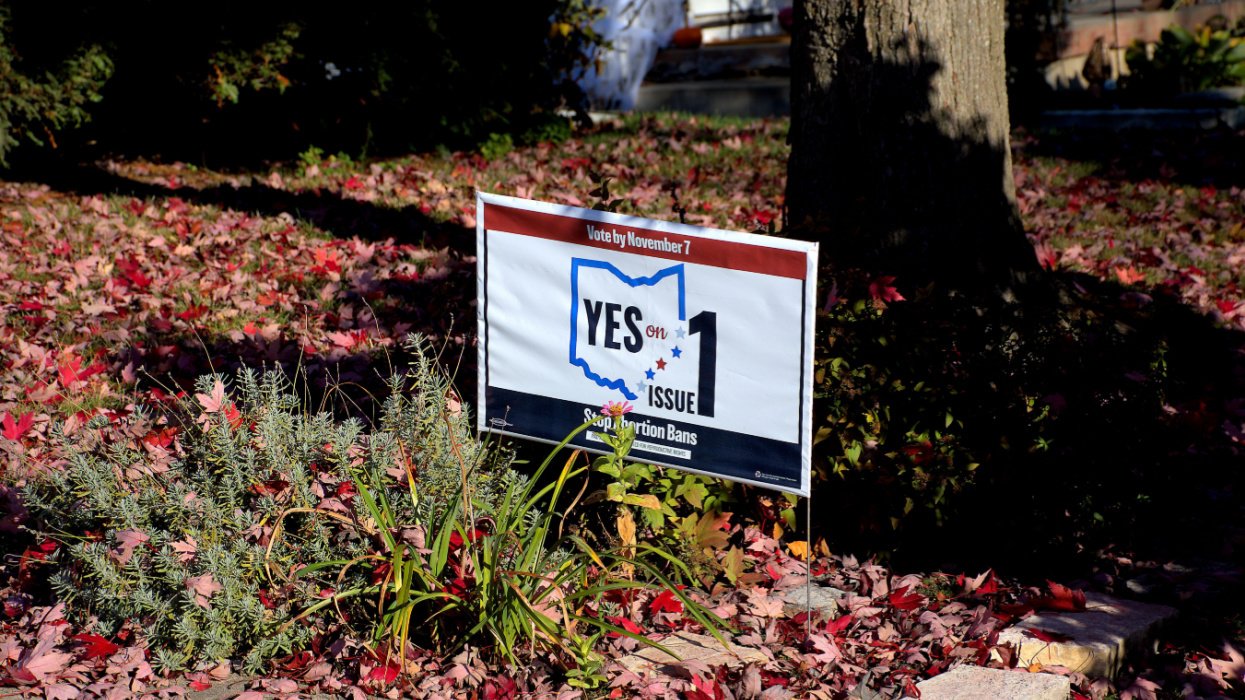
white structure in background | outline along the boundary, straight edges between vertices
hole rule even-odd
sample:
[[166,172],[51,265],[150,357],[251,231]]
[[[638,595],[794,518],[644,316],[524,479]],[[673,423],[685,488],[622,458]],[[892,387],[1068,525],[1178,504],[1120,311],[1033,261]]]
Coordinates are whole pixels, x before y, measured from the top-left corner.
[[599,33],[613,44],[612,49],[601,52],[598,70],[588,71],[581,83],[596,109],[631,109],[635,104],[640,85],[652,65],[658,50],[668,46],[675,31],[686,24],[703,28],[704,41],[708,43],[783,34],[777,18],[780,10],[791,7],[792,0],[686,0],[668,0],[596,0],[596,5],[607,11],[596,27]]
[[793,5],[792,0],[688,0],[690,25],[703,27],[703,38],[706,43],[780,35],[784,33],[778,22],[778,12]]
[[596,108],[628,110],[634,106],[640,84],[652,65],[658,49],[668,44],[675,30],[684,25],[683,0],[597,0],[596,4],[605,9],[606,15],[597,23],[596,30],[614,46],[600,55],[597,70],[588,72],[583,79],[582,85]]

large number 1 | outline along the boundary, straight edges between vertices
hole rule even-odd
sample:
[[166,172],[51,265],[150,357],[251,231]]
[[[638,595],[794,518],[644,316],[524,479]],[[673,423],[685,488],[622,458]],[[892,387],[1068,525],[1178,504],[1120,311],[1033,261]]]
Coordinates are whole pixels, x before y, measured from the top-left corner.
[[699,357],[698,396],[697,405],[699,415],[714,417],[716,370],[716,312],[702,311],[689,319],[690,334],[701,334]]

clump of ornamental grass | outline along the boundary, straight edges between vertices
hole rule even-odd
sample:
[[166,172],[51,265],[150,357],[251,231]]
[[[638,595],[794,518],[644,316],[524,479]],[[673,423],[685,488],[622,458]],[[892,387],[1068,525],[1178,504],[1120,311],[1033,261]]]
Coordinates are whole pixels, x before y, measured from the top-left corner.
[[[630,542],[621,547],[598,549],[564,526],[580,496],[563,505],[570,483],[587,477],[589,465],[574,451],[555,474],[545,477],[572,438],[605,418],[612,418],[614,434],[605,438],[613,453],[600,459],[621,466],[634,438],[618,419],[625,409],[607,404],[600,417],[573,430],[536,469],[530,479],[510,478],[499,497],[486,502],[477,497],[476,468],[461,445],[451,445],[461,476],[458,498],[431,498],[439,507],[428,507],[407,447],[397,442],[402,467],[395,476],[379,470],[383,465],[356,460],[349,467],[358,509],[350,527],[371,545],[368,553],[351,558],[314,561],[281,581],[286,585],[309,580],[334,594],[306,608],[304,616],[333,607],[343,620],[368,619],[373,650],[391,678],[407,670],[415,644],[445,658],[470,645],[485,650],[495,661],[514,664],[538,655],[564,659],[569,684],[592,689],[608,680],[601,672],[606,659],[594,648],[605,633],[623,635],[654,646],[661,646],[608,620],[606,594],[662,589],[680,601],[688,616],[718,637],[725,623],[686,595],[661,572],[665,567],[688,572],[683,562],[662,548]],[[271,541],[274,546],[287,535],[279,526]],[[278,525],[300,509],[292,508],[278,516]]]

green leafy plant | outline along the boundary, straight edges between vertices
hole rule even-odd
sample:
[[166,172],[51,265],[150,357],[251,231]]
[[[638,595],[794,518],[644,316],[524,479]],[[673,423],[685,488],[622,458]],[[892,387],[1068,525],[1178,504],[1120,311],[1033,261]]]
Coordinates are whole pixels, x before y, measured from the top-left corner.
[[613,432],[601,435],[602,439],[614,452],[594,459],[592,470],[609,478],[604,489],[590,496],[590,500],[603,500],[617,504],[615,523],[618,538],[625,548],[633,547],[638,535],[637,524],[649,529],[654,539],[678,554],[695,580],[705,581],[724,571],[732,582],[741,572],[732,562],[742,563],[742,559],[729,557],[720,565],[715,553],[726,548],[729,514],[723,514],[723,507],[733,499],[732,486],[723,480],[672,471],[656,466],[639,462],[628,462],[621,456],[628,454],[635,438],[635,428],[621,415],[616,418]]
[[[601,682],[602,657],[593,647],[602,634],[610,632],[652,643],[600,616],[603,594],[619,590],[646,590],[655,585],[677,597],[689,615],[716,635],[723,622],[694,602],[659,571],[666,565],[684,567],[677,557],[649,544],[623,549],[598,549],[562,527],[577,498],[565,507],[560,506],[569,483],[587,473],[588,466],[577,466],[578,454],[573,452],[550,481],[544,478],[557,456],[574,437],[596,423],[592,420],[578,427],[557,446],[528,479],[511,478],[503,494],[492,506],[477,499],[470,476],[476,466],[459,452],[461,489],[439,509],[429,509],[406,450],[401,448],[403,492],[386,485],[394,481],[373,466],[359,466],[351,471],[361,510],[352,527],[371,544],[367,553],[353,558],[321,560],[299,569],[295,577],[317,579],[336,593],[304,610],[304,616],[353,602],[372,612],[370,634],[377,656],[403,669],[409,642],[430,647],[439,654],[452,654],[468,644],[488,648],[502,661],[516,664],[523,652],[552,649],[570,659],[573,669],[568,678],[579,687],[594,687]],[[630,443],[611,436],[616,462],[624,458]],[[367,577],[352,575],[363,568],[370,571]],[[343,619],[355,617],[343,611]]]
[[1191,31],[1176,24],[1162,31],[1159,41],[1152,48],[1139,41],[1132,44],[1125,54],[1130,73],[1124,84],[1131,89],[1154,94],[1172,94],[1197,91],[1226,86],[1245,85],[1245,37],[1227,29],[1213,29],[1209,26],[1203,26]]
[[502,158],[514,150],[514,144],[513,137],[508,133],[490,133],[486,139],[480,144],[479,149],[482,156],[489,160],[496,160]]
[[295,44],[303,30],[299,23],[289,22],[279,28],[275,37],[268,39],[251,49],[225,45],[211,55],[208,62],[211,73],[208,83],[212,94],[218,105],[238,102],[241,88],[246,87],[253,91],[274,90],[282,93],[292,83],[281,71],[295,56]]
[[37,145],[51,144],[55,146],[56,133],[66,128],[79,126],[89,119],[88,106],[102,98],[101,90],[113,73],[113,64],[109,56],[98,44],[87,44],[79,48],[54,70],[26,70],[13,45],[9,30],[10,14],[8,7],[0,7],[0,165],[7,165],[7,156],[22,141]]

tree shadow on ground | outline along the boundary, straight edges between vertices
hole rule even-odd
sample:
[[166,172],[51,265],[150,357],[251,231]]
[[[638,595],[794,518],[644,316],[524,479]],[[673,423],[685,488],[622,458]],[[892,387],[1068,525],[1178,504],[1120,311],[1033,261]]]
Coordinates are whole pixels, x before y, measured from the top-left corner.
[[[172,187],[140,181],[91,165],[52,162],[20,172],[20,177],[80,196],[119,195],[143,199],[176,197],[184,201],[266,217],[291,216],[295,222],[316,227],[340,240],[355,238],[374,243],[393,242],[441,252],[442,267],[413,279],[398,279],[365,266],[354,271],[360,281],[347,286],[340,302],[366,310],[362,316],[344,319],[332,313],[309,316],[302,322],[318,325],[317,331],[345,332],[402,328],[428,338],[461,395],[474,398],[475,390],[475,231],[458,224],[434,219],[415,206],[396,208],[343,197],[335,192],[279,189],[254,180],[239,186]],[[122,366],[131,365],[139,379],[138,388],[190,391],[196,378],[210,372],[233,373],[245,367],[283,371],[307,390],[309,405],[330,408],[338,415],[372,419],[387,391],[386,378],[413,359],[396,338],[383,347],[335,348],[328,352],[308,352],[289,332],[213,334],[156,324],[145,329],[143,352],[131,347],[112,358]]]
[[1245,131],[1221,126],[1211,129],[1141,130],[1133,129],[1119,131],[1095,130],[1082,132],[1046,130],[1035,130],[1023,139],[1025,153],[1032,157],[1051,157],[1083,162],[1093,167],[1095,177],[1118,182],[1138,182],[1144,180],[1172,182],[1197,187],[1231,188],[1245,186]]
[[86,196],[100,194],[124,195],[142,198],[153,197],[177,197],[189,202],[226,208],[261,216],[275,216],[286,214],[340,238],[357,237],[367,241],[394,240],[430,248],[449,247],[463,255],[474,255],[474,231],[457,224],[438,220],[422,212],[414,205],[397,208],[344,197],[334,192],[280,189],[251,178],[240,186],[218,185],[203,188],[187,187],[174,188],[140,181],[91,165],[45,161],[42,167],[35,165],[17,173],[18,178],[42,183],[60,191]]
[[[813,215],[797,232],[823,241],[825,292],[849,301],[831,304],[819,322],[819,376],[813,428],[824,437],[816,449],[814,537],[823,534],[840,550],[890,553],[899,567],[994,567],[1040,575],[1092,567],[1099,552],[1110,549],[1153,556],[1235,556],[1224,543],[1241,528],[1240,427],[1245,421],[1245,334],[1228,330],[1164,292],[1126,287],[1067,272],[1039,270],[1002,177],[1009,154],[1007,143],[990,139],[986,115],[955,116],[935,92],[934,79],[944,70],[937,47],[915,32],[889,47],[865,40],[863,25],[840,45],[826,81],[792,85],[815,110],[793,105],[793,135],[801,118],[828,133],[804,154],[795,143],[791,178],[809,178],[789,190],[788,201]],[[853,299],[892,301],[881,315]],[[886,299],[892,274],[906,301]]]

